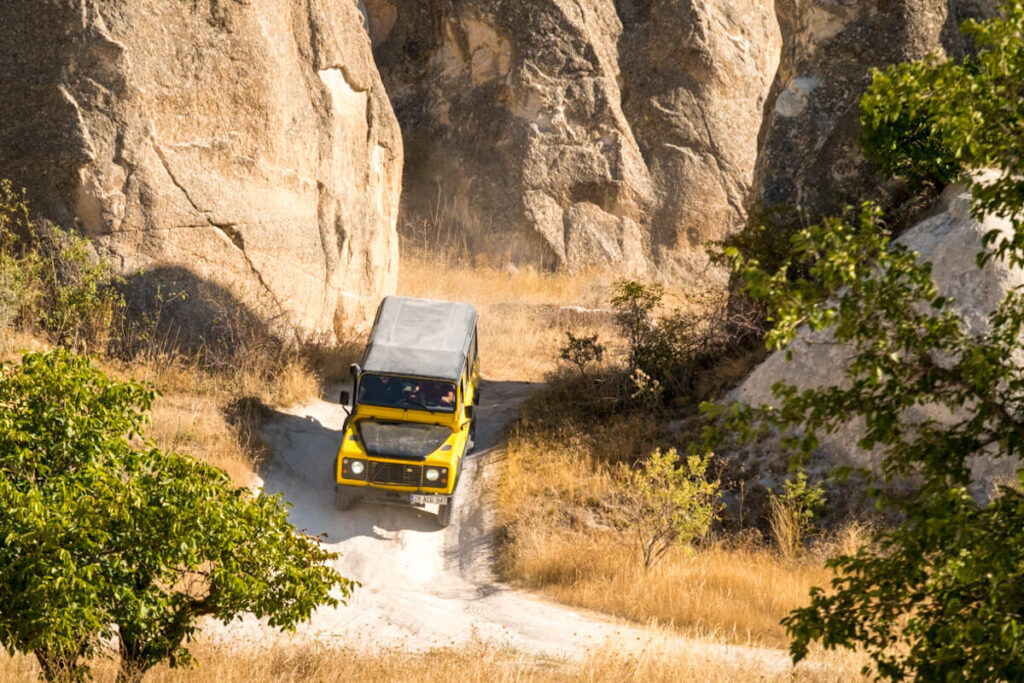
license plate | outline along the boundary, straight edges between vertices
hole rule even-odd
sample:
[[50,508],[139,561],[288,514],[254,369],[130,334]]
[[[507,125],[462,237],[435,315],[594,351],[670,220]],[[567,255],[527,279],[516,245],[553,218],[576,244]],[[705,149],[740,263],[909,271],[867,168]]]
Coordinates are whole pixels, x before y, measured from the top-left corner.
[[410,494],[410,503],[415,505],[432,504],[444,504],[446,501],[446,496],[432,495]]

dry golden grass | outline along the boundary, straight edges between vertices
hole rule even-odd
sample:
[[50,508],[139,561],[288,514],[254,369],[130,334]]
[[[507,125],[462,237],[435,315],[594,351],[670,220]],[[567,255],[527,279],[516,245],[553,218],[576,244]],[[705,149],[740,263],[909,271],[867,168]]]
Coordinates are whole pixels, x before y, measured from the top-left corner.
[[581,427],[571,418],[552,426],[550,412],[559,412],[558,407],[534,405],[532,411],[541,414],[540,423],[522,422],[511,434],[502,477],[496,488],[498,521],[507,532],[499,557],[499,567],[505,579],[571,605],[598,610],[642,623],[656,622],[692,636],[718,638],[731,643],[784,647],[788,641],[779,621],[795,608],[806,604],[811,586],[828,587],[832,573],[824,567],[824,558],[833,550],[849,550],[862,540],[864,531],[852,526],[819,552],[787,558],[770,549],[749,545],[714,543],[695,550],[675,548],[647,572],[628,537],[602,523],[616,474],[611,464],[647,453],[657,436],[643,415],[615,416]]
[[547,529],[516,535],[515,561],[505,568],[509,577],[563,603],[593,609],[644,623],[654,621],[695,637],[714,637],[733,643],[785,648],[788,641],[779,620],[795,608],[806,604],[810,586],[827,586],[832,574],[816,560],[787,562],[765,549],[734,549],[719,544],[693,551],[671,549],[659,563],[646,572],[625,538],[600,530],[554,533]]
[[[541,381],[558,366],[558,351],[565,342],[565,331],[571,331],[578,336],[598,334],[606,349],[606,359],[623,356],[625,346],[619,338],[610,304],[611,284],[624,275],[611,268],[595,269],[582,273],[549,272],[529,266],[470,265],[467,259],[447,254],[423,254],[420,250],[403,254],[397,291],[401,295],[466,302],[474,305],[480,316],[480,353],[484,376],[489,379]],[[676,288],[666,294],[661,310],[702,310],[723,305],[725,293],[719,285],[696,285],[684,290]]]
[[[173,670],[159,666],[145,677],[149,683],[197,683],[215,680],[219,683],[292,683],[350,681],[389,683],[394,680],[412,683],[454,682],[509,683],[532,681],[551,683],[618,683],[625,680],[655,683],[698,680],[712,683],[740,681],[817,682],[858,679],[861,660],[854,656],[833,653],[826,657],[819,656],[795,668],[779,663],[778,657],[762,658],[756,654],[732,653],[725,657],[719,649],[704,650],[699,643],[683,650],[656,640],[629,651],[612,645],[595,650],[581,661],[556,660],[514,650],[478,644],[421,652],[407,652],[396,648],[370,652],[310,645],[278,646],[265,650],[249,650],[230,645],[200,644],[194,648],[197,668]],[[22,683],[37,679],[34,660],[22,656],[6,657],[0,653],[0,683]],[[93,666],[96,682],[115,681],[116,661],[102,659]]]
[[609,271],[596,271],[584,274],[547,273],[530,267],[505,268],[451,264],[446,267],[414,255],[404,257],[400,271],[398,291],[402,295],[469,302],[475,306],[479,314],[480,352],[483,373],[488,379],[541,381],[555,367],[558,348],[564,343],[566,329],[579,333],[598,334],[606,341],[611,341],[614,331],[608,303],[608,288],[617,275]]

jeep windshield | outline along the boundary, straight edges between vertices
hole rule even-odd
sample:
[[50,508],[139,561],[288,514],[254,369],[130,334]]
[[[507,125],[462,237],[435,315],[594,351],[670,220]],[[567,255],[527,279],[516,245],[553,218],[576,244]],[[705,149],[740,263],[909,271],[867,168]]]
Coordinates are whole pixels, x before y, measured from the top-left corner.
[[456,403],[455,383],[438,380],[422,379],[365,373],[360,377],[357,400],[359,404],[414,410],[423,410],[435,412],[454,412]]
[[367,453],[372,456],[414,459],[422,459],[440,447],[452,434],[452,429],[443,426],[413,423],[384,422],[368,419],[360,421],[357,425],[359,436]]

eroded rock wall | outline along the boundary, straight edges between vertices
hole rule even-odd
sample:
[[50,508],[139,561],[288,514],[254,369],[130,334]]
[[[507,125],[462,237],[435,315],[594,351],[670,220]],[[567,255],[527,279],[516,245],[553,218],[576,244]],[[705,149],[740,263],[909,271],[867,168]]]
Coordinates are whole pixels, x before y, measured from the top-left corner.
[[958,57],[970,47],[958,29],[964,20],[995,15],[997,3],[989,0],[896,0],[892,2],[813,0],[779,0],[775,5],[783,37],[782,57],[764,124],[764,135],[758,166],[758,196],[766,205],[783,204],[803,207],[815,215],[835,213],[845,205],[869,198],[891,205],[903,199],[900,185],[884,182],[859,151],[859,99],[871,82],[871,69],[931,55]]
[[397,274],[397,219],[403,152],[401,134],[377,72],[359,9],[351,0],[36,0],[0,4],[0,174],[26,186],[39,211],[67,227],[76,223],[123,274],[170,269],[218,285],[280,330],[303,334],[332,332],[371,313],[379,296],[394,290]]
[[368,0],[365,4],[377,60],[404,131],[408,156],[405,183],[405,216],[411,223],[454,222],[473,252],[499,260],[526,261],[577,270],[612,263],[626,273],[666,267],[693,273],[703,267],[702,241],[720,237],[741,225],[753,175],[762,110],[774,76],[781,38],[771,8],[754,0],[736,2],[551,0],[527,3],[504,0]]
[[800,205],[814,215],[835,212],[848,203],[871,197],[894,205],[905,199],[902,186],[879,179],[859,151],[859,98],[870,81],[870,68],[933,54],[961,55],[969,46],[957,28],[966,18],[992,16],[998,3],[992,0],[778,0],[541,0],[529,3],[505,0],[365,0],[365,9],[376,58],[403,127],[409,155],[405,177],[404,219],[425,237],[464,236],[470,251],[499,260],[524,260],[571,269],[615,263],[625,272],[653,271],[680,279],[706,277],[704,244],[739,229],[755,203]]

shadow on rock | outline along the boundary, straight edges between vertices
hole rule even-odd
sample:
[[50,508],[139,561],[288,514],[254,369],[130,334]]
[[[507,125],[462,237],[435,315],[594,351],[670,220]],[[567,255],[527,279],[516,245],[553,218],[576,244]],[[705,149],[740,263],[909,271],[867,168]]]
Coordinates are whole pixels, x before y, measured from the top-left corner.
[[278,322],[272,315],[263,315],[225,288],[202,278],[183,267],[159,267],[126,277],[119,288],[126,302],[124,326],[120,355],[130,357],[146,351],[176,352],[188,357],[197,358],[210,367],[231,364],[260,354],[272,355],[280,351],[282,344]]

